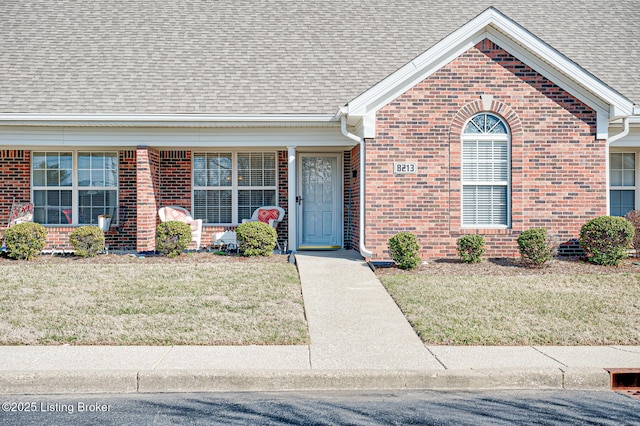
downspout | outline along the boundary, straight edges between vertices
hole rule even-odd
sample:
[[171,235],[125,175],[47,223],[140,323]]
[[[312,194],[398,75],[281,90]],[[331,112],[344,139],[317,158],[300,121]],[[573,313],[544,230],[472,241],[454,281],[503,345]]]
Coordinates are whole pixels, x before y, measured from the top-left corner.
[[341,114],[341,130],[343,135],[359,143],[360,147],[360,219],[359,228],[360,232],[359,243],[360,254],[365,258],[372,258],[373,253],[365,247],[365,164],[366,166],[365,157],[365,148],[364,139],[356,135],[351,133],[347,130],[346,119],[346,114]]
[[607,139],[605,152],[606,170],[606,207],[607,215],[610,215],[610,162],[609,158],[610,156],[610,144],[625,137],[629,134],[630,129],[629,122],[629,117],[625,117],[623,120],[623,131]]

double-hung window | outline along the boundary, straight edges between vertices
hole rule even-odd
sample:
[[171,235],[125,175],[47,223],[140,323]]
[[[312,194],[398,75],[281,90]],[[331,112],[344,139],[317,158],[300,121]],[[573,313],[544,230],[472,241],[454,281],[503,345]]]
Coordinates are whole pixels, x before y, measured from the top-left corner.
[[635,209],[636,177],[636,155],[632,152],[616,152],[610,154],[610,214],[613,216],[624,216],[630,211]]
[[277,175],[276,152],[208,152],[194,154],[193,171],[194,175],[193,196],[193,210],[194,218],[201,219],[206,223],[212,224],[235,225],[241,223],[243,219],[249,219],[256,208],[267,205],[277,205]]
[[32,198],[34,206],[34,221],[43,224],[57,225],[62,224],[81,225],[98,224],[98,215],[114,215],[118,198],[118,154],[114,152],[32,152]]
[[508,227],[510,211],[509,206],[510,181],[509,134],[506,124],[494,114],[480,113],[473,117],[464,128],[462,136],[462,226],[467,227]]

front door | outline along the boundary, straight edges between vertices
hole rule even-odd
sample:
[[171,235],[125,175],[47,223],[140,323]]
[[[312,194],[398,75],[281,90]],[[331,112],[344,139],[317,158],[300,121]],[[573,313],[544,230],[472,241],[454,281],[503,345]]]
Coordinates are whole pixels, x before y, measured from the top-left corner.
[[341,156],[337,154],[300,154],[301,165],[299,169],[299,183],[298,187],[301,194],[298,198],[299,236],[298,249],[302,250],[309,249],[337,249],[342,247],[342,207]]

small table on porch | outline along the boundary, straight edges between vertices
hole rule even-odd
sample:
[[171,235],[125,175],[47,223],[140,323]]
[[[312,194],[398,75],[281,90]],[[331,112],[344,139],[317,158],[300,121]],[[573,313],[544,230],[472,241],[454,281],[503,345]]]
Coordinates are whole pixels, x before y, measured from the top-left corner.
[[237,237],[236,232],[228,230],[230,231],[219,232],[214,234],[213,239],[212,245],[214,249],[227,250],[237,250]]

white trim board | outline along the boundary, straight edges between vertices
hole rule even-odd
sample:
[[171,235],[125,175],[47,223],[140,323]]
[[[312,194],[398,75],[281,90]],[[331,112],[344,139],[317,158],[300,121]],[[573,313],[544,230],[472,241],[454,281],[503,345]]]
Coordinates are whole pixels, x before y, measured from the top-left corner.
[[275,114],[253,115],[217,115],[195,114],[35,114],[13,113],[0,113],[0,125],[35,125],[58,126],[127,126],[179,127],[188,126],[211,127],[254,127],[277,126],[285,127],[294,126],[319,126],[337,124],[335,115],[307,114]]
[[252,128],[157,128],[135,127],[120,128],[92,127],[64,127],[0,126],[0,147],[9,146],[13,149],[23,149],[46,146],[67,147],[134,147],[142,145],[157,147],[169,147],[181,149],[190,148],[229,147],[284,148],[290,146],[353,147],[356,143],[342,135],[339,126],[302,128],[298,127],[284,128],[278,127]]

